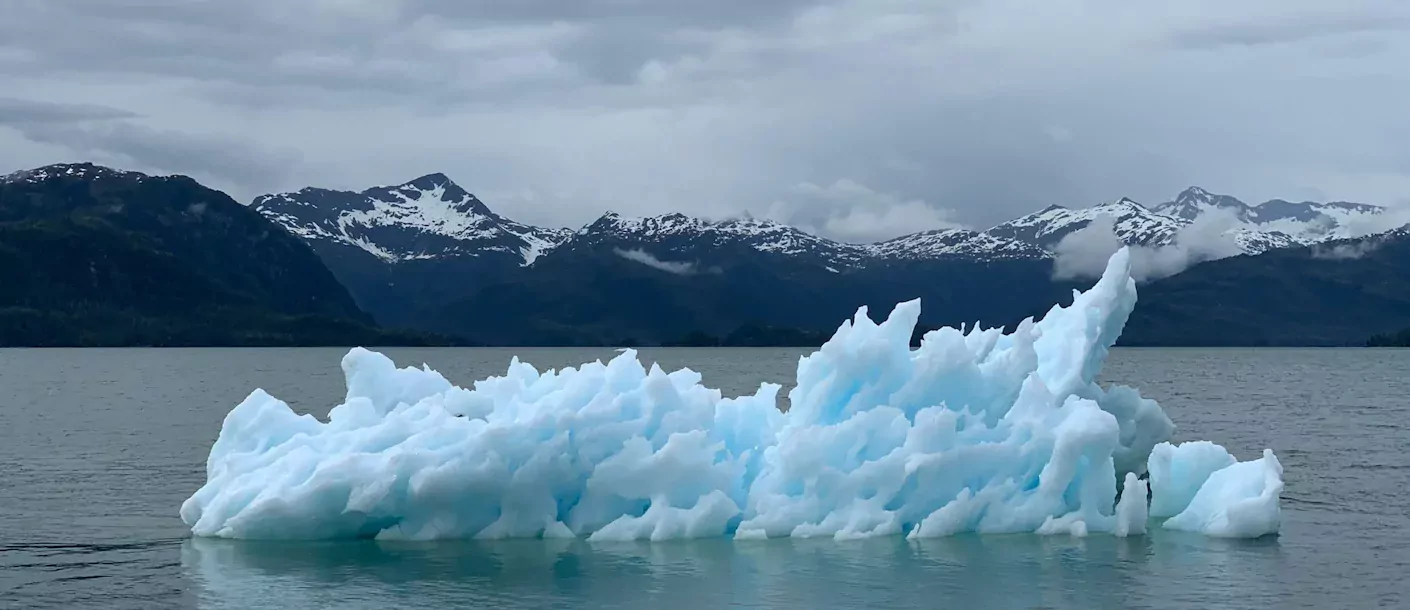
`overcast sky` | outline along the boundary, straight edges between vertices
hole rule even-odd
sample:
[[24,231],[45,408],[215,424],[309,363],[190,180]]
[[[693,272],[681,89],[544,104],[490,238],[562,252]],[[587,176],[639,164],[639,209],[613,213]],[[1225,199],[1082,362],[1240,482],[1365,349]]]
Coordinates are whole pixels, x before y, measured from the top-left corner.
[[525,222],[576,227],[610,209],[633,216],[673,211],[716,217],[750,210],[846,240],[870,240],[954,223],[982,227],[1053,204],[1081,206],[1125,196],[1155,204],[1194,184],[1252,201],[1281,197],[1401,204],[1410,195],[1410,2],[1400,0],[1183,0],[1175,3],[1102,0],[5,0],[0,26],[0,171],[86,159],[138,171],[188,174],[245,201],[259,194],[310,186],[358,189],[443,171],[499,212]]

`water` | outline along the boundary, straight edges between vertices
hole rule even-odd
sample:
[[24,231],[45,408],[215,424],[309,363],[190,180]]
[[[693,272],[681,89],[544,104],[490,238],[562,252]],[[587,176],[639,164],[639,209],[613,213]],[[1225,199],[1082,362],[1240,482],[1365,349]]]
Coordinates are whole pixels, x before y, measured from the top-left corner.
[[[1139,539],[977,535],[917,542],[899,538],[841,543],[830,540],[589,544],[581,541],[277,544],[191,539],[176,513],[181,502],[203,482],[204,459],[226,412],[254,387],[262,387],[299,409],[322,415],[343,396],[339,350],[0,350],[0,608],[660,608],[1113,608],[1365,608],[1410,606],[1410,388],[1410,350],[1115,350],[1102,379],[1134,385],[1161,404],[1179,426],[1178,439],[1208,439],[1225,445],[1245,460],[1272,446],[1286,468],[1283,535],[1273,540],[1224,541],[1159,530]],[[760,382],[789,380],[800,350],[679,349],[643,352],[669,369],[689,365],[728,395],[751,391]],[[614,355],[610,350],[394,350],[387,350],[400,364],[427,362],[459,384],[502,372],[512,352],[537,365],[559,367]]]

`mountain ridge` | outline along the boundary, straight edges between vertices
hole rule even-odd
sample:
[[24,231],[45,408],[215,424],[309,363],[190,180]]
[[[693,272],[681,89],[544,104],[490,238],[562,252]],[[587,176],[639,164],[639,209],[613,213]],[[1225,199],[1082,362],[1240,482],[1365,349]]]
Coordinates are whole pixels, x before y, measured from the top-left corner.
[[443,174],[434,172],[399,185],[370,187],[359,192],[307,187],[298,191],[258,196],[251,204],[252,208],[304,239],[312,241],[330,241],[360,248],[388,262],[451,256],[478,256],[489,250],[518,255],[525,264],[530,264],[545,248],[566,238],[567,231],[525,225],[497,215],[484,203]]
[[1126,197],[1078,209],[1054,205],[983,230],[960,228],[929,230],[871,243],[841,243],[780,222],[747,216],[708,220],[676,212],[633,218],[609,211],[577,229],[542,227],[520,223],[498,214],[443,173],[431,173],[399,185],[372,187],[359,192],[312,188],[260,196],[250,205],[280,225],[309,241],[329,241],[361,249],[391,264],[417,259],[504,254],[517,255],[523,267],[561,247],[592,241],[630,241],[669,248],[741,242],[762,253],[814,257],[824,266],[840,269],[882,260],[1051,258],[1062,238],[1088,226],[1100,216],[1112,217],[1114,234],[1126,245],[1157,247],[1169,245],[1196,219],[1215,210],[1232,213],[1234,223],[1224,231],[1243,252],[1253,254],[1348,236],[1344,229],[1349,219],[1382,213],[1384,207],[1345,202],[1293,203],[1277,199],[1254,205],[1198,187],[1187,188],[1170,201],[1148,206]]
[[81,163],[55,164],[0,177],[0,298],[0,346],[292,345],[335,344],[343,341],[413,343],[431,342],[418,334],[379,330],[307,244],[236,201],[185,176],[153,176]]
[[1355,216],[1376,215],[1383,213],[1385,208],[1368,204],[1334,201],[1324,203],[1305,201],[1296,203],[1281,199],[1272,199],[1256,204],[1248,204],[1232,196],[1215,194],[1194,185],[1183,191],[1173,200],[1156,207],[1157,211],[1189,221],[1213,210],[1229,211],[1241,223],[1267,231],[1283,232],[1303,244],[1326,239],[1353,237],[1342,230],[1347,220]]
[[[161,334],[180,323],[185,341],[249,342],[219,332],[249,328],[291,339],[293,333],[327,324],[243,313],[253,297],[260,307],[306,290],[329,273],[354,303],[342,303],[347,316],[369,315],[377,324],[487,345],[653,345],[712,337],[721,342],[799,341],[828,332],[862,306],[880,315],[899,302],[920,298],[923,326],[1007,326],[1043,313],[1086,282],[1058,277],[1069,246],[1092,247],[1090,227],[1111,231],[1112,243],[1133,244],[1152,260],[1195,247],[1210,233],[1242,241],[1242,255],[1191,256],[1183,273],[1148,277],[1142,293],[1149,299],[1132,319],[1129,344],[1362,344],[1367,336],[1410,326],[1410,306],[1398,294],[1406,235],[1394,232],[1375,238],[1336,238],[1381,208],[1352,203],[1316,208],[1318,216],[1277,203],[1264,211],[1200,190],[1186,194],[1221,203],[1231,226],[1178,218],[1178,200],[1148,207],[1126,197],[1080,209],[1052,206],[983,231],[959,228],[925,231],[871,244],[840,243],[776,221],[747,217],[705,219],[674,213],[632,219],[610,212],[577,229],[542,229],[503,217],[441,173],[356,192],[312,188],[262,197],[244,207],[186,177],[161,178],[70,163],[0,177],[2,226],[0,241],[18,314],[0,312],[1,327],[41,342],[54,324],[82,325],[90,335],[129,325],[139,329],[119,342],[174,344]],[[275,291],[251,263],[264,252],[230,247],[230,237],[197,223],[191,233],[170,230],[206,216],[225,218],[236,205],[247,242],[278,233],[282,247],[300,251],[308,274],[273,270],[283,284]],[[49,319],[37,306],[67,293],[80,296],[65,318]],[[75,285],[89,259],[101,262],[102,291]],[[125,199],[106,196],[109,181],[151,189]],[[129,301],[148,308],[136,322],[127,322]],[[53,179],[44,195],[26,194],[35,183]],[[181,313],[194,307],[210,313],[199,320]],[[182,250],[163,250],[163,240],[179,240]],[[141,210],[157,204],[167,206],[156,217]],[[65,211],[69,201],[85,201],[76,211]],[[97,244],[85,250],[63,242]]]
[[[495,265],[489,257],[450,256],[344,265],[338,256],[325,257],[378,320],[499,344],[610,344],[624,337],[651,342],[674,342],[687,335],[724,337],[742,327],[772,328],[795,327],[804,334],[823,330],[862,303],[882,312],[899,300],[924,297],[923,324],[938,326],[983,320],[1004,325],[1038,313],[1081,283],[1058,281],[1053,272],[1067,240],[1100,220],[1110,220],[1110,229],[1120,244],[1153,249],[1196,247],[1211,231],[1232,242],[1243,259],[1336,241],[1352,220],[1383,212],[1383,208],[1361,204],[1288,204],[1279,200],[1252,205],[1193,186],[1169,201],[1149,206],[1125,197],[1080,209],[1053,205],[984,230],[957,228],[924,231],[870,244],[841,243],[773,220],[747,217],[703,219],[676,212],[636,218],[609,211],[578,228],[547,232],[533,259]],[[1131,340],[1146,343],[1179,343],[1200,335],[1203,342],[1281,342],[1248,311],[1245,332],[1231,326],[1225,336],[1208,336],[1179,306],[1164,305],[1164,317],[1139,316]],[[1197,279],[1151,283],[1155,295],[1171,285],[1175,300],[1190,294],[1216,303],[1225,298],[1254,307],[1263,301],[1239,292],[1242,284],[1257,285],[1260,280],[1248,273],[1275,274],[1279,271],[1232,261],[1213,266],[1208,262],[1191,267],[1219,279],[1224,295],[1200,294]],[[1310,341],[1322,344],[1342,342],[1339,334],[1378,330],[1380,324],[1403,322],[1377,308],[1362,322],[1330,325],[1324,333],[1300,320]],[[1310,257],[1282,257],[1291,268],[1309,267]]]
[[1124,345],[1174,346],[1363,346],[1369,337],[1410,327],[1410,247],[1410,225],[1377,234],[1274,250],[1255,256],[1239,256],[1201,263],[1182,273],[1146,285],[1141,290],[1142,305],[1134,311],[1122,338]]

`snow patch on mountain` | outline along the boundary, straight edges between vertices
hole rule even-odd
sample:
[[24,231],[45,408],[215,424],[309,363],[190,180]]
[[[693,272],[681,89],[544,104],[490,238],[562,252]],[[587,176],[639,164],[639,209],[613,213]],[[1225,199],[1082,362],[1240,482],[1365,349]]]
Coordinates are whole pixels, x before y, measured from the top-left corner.
[[1038,246],[1026,242],[965,229],[939,229],[904,236],[866,246],[874,256],[891,259],[931,259],[952,257],[978,259],[1039,259],[1049,257],[1049,253]]
[[1244,227],[1233,228],[1229,233],[1242,252],[1250,254],[1259,254],[1270,250],[1286,248],[1302,245],[1302,242],[1285,233],[1277,231],[1266,231]]
[[[1148,207],[1127,198],[1086,208],[1072,209],[1056,206],[999,225],[985,232],[994,236],[1031,243],[1053,254],[1065,238],[1088,227],[1099,218],[1111,218],[1110,231],[1120,244],[1145,248],[1173,246],[1182,232],[1188,236],[1191,226],[1200,225],[1196,232],[1203,234],[1212,226],[1222,227],[1218,234],[1221,243],[1228,239],[1243,254],[1258,254],[1275,249],[1300,246],[1356,235],[1358,226],[1371,224],[1364,219],[1381,213],[1382,208],[1360,204],[1292,204],[1276,201],[1251,207],[1232,197],[1213,194],[1197,187],[1188,189],[1171,202]],[[1218,219],[1201,224],[1203,219]]]
[[524,241],[524,245],[520,250],[520,255],[523,260],[522,266],[529,266],[544,254],[550,251],[570,237],[572,233],[566,229],[547,229],[510,222],[505,224],[503,228],[513,235]]
[[1099,217],[1113,218],[1112,230],[1123,243],[1131,245],[1154,246],[1169,243],[1177,231],[1187,223],[1180,219],[1155,212],[1130,199],[1122,199],[1085,208],[1072,209],[1055,205],[1038,212],[996,226],[986,231],[988,235],[1027,242],[1051,252],[1064,237],[1087,226]]
[[54,164],[36,168],[19,170],[0,177],[0,182],[7,183],[30,182],[39,182],[54,178],[65,177],[79,179],[90,180],[105,176],[112,177],[125,177],[140,181],[151,176],[144,174],[116,169],[85,162],[83,163],[68,163]]
[[1377,221],[1385,213],[1385,208],[1373,205],[1345,202],[1292,202],[1275,198],[1253,206],[1230,196],[1215,194],[1198,187],[1192,187],[1180,193],[1174,200],[1154,207],[1159,213],[1187,220],[1218,210],[1232,212],[1246,230],[1286,236],[1288,245],[1307,245],[1328,240],[1362,236],[1387,230],[1391,228]]
[[476,211],[473,206],[465,206],[469,194],[459,190],[449,191],[443,183],[429,188],[412,188],[405,186],[387,190],[388,198],[369,196],[370,209],[348,211],[338,217],[338,223],[345,228],[387,226],[417,229],[426,233],[437,234],[463,240],[475,240],[495,236],[497,229],[491,218]]
[[1224,195],[1217,195],[1198,187],[1192,187],[1182,192],[1172,201],[1156,206],[1156,210],[1166,215],[1171,216],[1187,221],[1193,221],[1198,217],[1209,213],[1215,210],[1233,210],[1240,219],[1247,222],[1251,211],[1250,207],[1235,198]]
[[745,247],[759,252],[782,256],[814,259],[818,264],[826,266],[852,266],[860,264],[868,258],[869,252],[866,247],[832,241],[771,220],[746,217],[710,220],[686,216],[678,213],[638,218],[624,217],[614,212],[608,212],[594,222],[580,229],[564,247],[589,246],[605,243],[651,245],[668,250],[682,251],[703,248]]
[[539,228],[515,222],[496,215],[478,199],[441,174],[431,174],[401,185],[370,188],[359,193],[312,188],[261,197],[254,202],[253,208],[293,233],[313,242],[328,241],[359,248],[387,262],[397,262],[459,256],[478,256],[495,253],[519,257],[522,265],[528,265],[568,237],[568,230]]

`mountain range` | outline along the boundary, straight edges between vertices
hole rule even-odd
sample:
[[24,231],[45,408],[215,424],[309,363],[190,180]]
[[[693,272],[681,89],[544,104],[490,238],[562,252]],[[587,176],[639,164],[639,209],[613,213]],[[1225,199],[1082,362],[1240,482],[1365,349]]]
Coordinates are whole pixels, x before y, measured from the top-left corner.
[[[150,177],[84,164],[65,164],[21,172],[0,179],[0,211],[23,199],[34,204],[0,219],[0,227],[50,217],[91,218],[94,205],[69,210],[67,189],[109,193],[98,204],[110,210],[147,206],[145,190],[114,195],[108,184],[190,183],[184,204],[234,209],[302,247],[281,264],[304,265],[312,257],[338,284],[321,289],[330,302],[349,294],[353,305],[335,313],[351,323],[380,325],[468,342],[505,345],[653,345],[727,337],[813,337],[831,330],[861,305],[882,316],[899,300],[923,299],[922,325],[1010,325],[1066,299],[1088,279],[1055,279],[1055,264],[1101,220],[1119,242],[1150,249],[1181,247],[1198,233],[1229,243],[1231,250],[1171,277],[1153,279],[1142,287],[1142,303],[1128,328],[1129,344],[1360,344],[1371,335],[1410,327],[1410,286],[1402,293],[1393,276],[1404,268],[1398,244],[1409,239],[1395,232],[1361,236],[1386,218],[1383,208],[1366,204],[1270,201],[1255,205],[1193,187],[1166,202],[1149,206],[1124,198],[1086,208],[1051,207],[983,230],[941,228],[865,245],[833,241],[776,221],[747,217],[703,219],[676,213],[633,219],[609,212],[578,229],[536,227],[505,218],[443,174],[429,174],[405,183],[353,192],[313,188],[262,196],[244,207],[183,177]],[[176,225],[169,219],[142,227],[160,233]],[[277,315],[307,314],[269,303]],[[1250,289],[1255,285],[1276,291],[1262,298]],[[184,249],[168,253],[179,260],[196,256]],[[1228,321],[1217,332],[1201,320]],[[230,257],[229,243],[210,248]],[[192,232],[217,241],[233,237]],[[1349,285],[1338,276],[1365,283]]]
[[1349,237],[1358,223],[1385,211],[1379,206],[1341,202],[1324,203],[1272,200],[1255,206],[1192,186],[1171,201],[1148,207],[1126,198],[1085,208],[1071,209],[1056,205],[981,231],[954,228],[920,232],[873,244],[842,243],[815,236],[785,224],[746,216],[711,221],[678,213],[629,220],[611,211],[578,230],[528,226],[493,213],[484,203],[439,172],[396,186],[375,187],[359,192],[307,188],[300,191],[261,196],[251,205],[271,220],[322,249],[352,248],[390,264],[416,260],[459,258],[516,258],[523,267],[558,249],[607,240],[625,241],[670,252],[684,244],[743,245],[765,254],[789,256],[836,269],[861,266],[881,260],[1051,258],[1061,239],[1105,215],[1114,219],[1114,232],[1125,244],[1145,246],[1168,245],[1199,217],[1218,211],[1228,215],[1226,231],[1243,252],[1255,254],[1274,249]]

